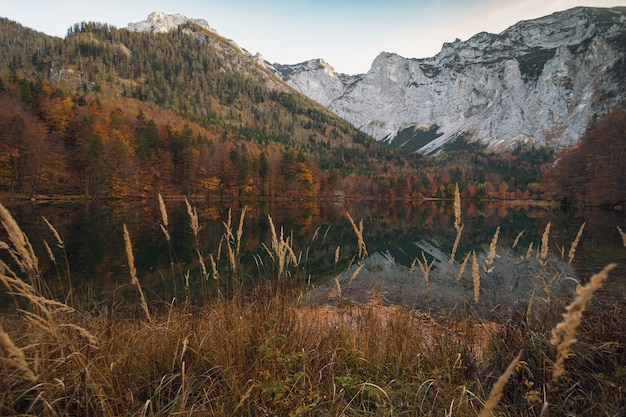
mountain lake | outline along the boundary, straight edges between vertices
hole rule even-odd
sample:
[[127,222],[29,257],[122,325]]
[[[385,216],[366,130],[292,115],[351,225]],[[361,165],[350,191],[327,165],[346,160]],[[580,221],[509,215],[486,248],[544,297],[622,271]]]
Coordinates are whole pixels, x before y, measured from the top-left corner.
[[[450,262],[456,237],[454,206],[452,201],[409,202],[405,201],[286,202],[208,202],[204,199],[189,201],[198,218],[199,232],[196,237],[191,226],[188,207],[183,199],[166,199],[167,226],[164,222],[157,197],[148,200],[68,202],[3,202],[30,240],[38,257],[41,272],[55,295],[61,300],[71,291],[76,300],[93,308],[106,304],[131,302],[137,298],[131,282],[122,226],[127,226],[132,243],[137,276],[149,301],[170,303],[173,299],[199,302],[218,291],[226,294],[269,281],[278,274],[277,256],[272,247],[272,224],[278,240],[289,243],[288,259],[280,279],[296,288],[313,303],[366,302],[374,299],[385,304],[401,304],[429,311],[452,311],[459,308],[468,308],[483,314],[527,304],[531,298],[546,303],[552,297],[572,294],[578,282],[584,282],[609,263],[619,263],[596,297],[626,303],[626,248],[617,227],[626,230],[626,217],[623,213],[598,209],[567,211],[543,204],[491,202],[465,204],[461,211],[462,230],[454,261]],[[585,226],[571,263],[569,259],[570,249],[583,222]],[[542,252],[545,229],[549,223],[548,251]],[[5,306],[11,305],[10,294],[1,294],[0,299]],[[10,265],[12,261],[7,251],[2,251],[1,258]],[[363,247],[356,236],[362,220]],[[53,225],[62,241],[57,239],[44,218]],[[490,262],[490,244],[495,241],[495,251]],[[8,239],[4,228],[0,233],[0,241]],[[478,291],[474,278],[477,272],[480,278]],[[229,248],[236,259],[234,270]],[[241,213],[246,210],[240,229]]]

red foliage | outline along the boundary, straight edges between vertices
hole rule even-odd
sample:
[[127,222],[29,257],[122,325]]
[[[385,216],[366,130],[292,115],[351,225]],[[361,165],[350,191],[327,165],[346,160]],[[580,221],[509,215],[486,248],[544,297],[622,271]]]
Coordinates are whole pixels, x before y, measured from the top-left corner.
[[626,112],[621,109],[616,109],[591,127],[581,138],[576,146],[561,153],[551,168],[545,174],[543,180],[547,190],[567,203],[582,203],[596,205],[614,205],[626,202]]

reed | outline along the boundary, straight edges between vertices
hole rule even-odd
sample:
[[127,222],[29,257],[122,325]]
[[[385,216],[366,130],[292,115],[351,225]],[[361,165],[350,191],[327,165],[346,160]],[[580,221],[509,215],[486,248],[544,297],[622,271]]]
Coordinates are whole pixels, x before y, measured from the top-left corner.
[[468,252],[462,263],[457,276],[457,281],[460,281],[463,274],[469,261],[471,254],[471,252]]
[[462,229],[461,218],[461,204],[460,193],[458,183],[456,183],[455,186],[454,212],[455,216],[455,222],[454,226],[456,231],[459,232],[460,229]]
[[420,258],[415,258],[415,260],[418,264],[422,273],[427,287],[430,287],[430,272],[434,264],[436,259],[434,259],[429,263],[423,251],[422,252],[422,260],[418,259]]
[[525,232],[524,230],[520,232],[519,233],[516,237],[512,246],[512,249],[514,249],[518,244],[521,237],[522,237]]
[[37,285],[41,284],[37,258],[29,241],[7,209],[0,203],[0,220],[7,233],[11,246],[5,245],[10,255],[22,271],[25,272],[33,285]]
[[271,216],[268,215],[269,224],[272,237],[271,250],[269,248],[265,247],[272,260],[277,266],[277,279],[281,279],[286,271],[286,269],[290,264],[297,265],[298,263],[297,259],[290,244],[291,240],[289,237],[285,237],[282,227],[279,235],[277,234],[276,229],[272,220]]
[[365,266],[364,264],[360,264],[355,270],[351,276],[348,284],[349,286],[358,275],[364,267]]
[[557,348],[557,357],[553,365],[552,382],[556,383],[565,372],[564,362],[571,354],[571,346],[577,341],[575,337],[576,330],[580,324],[582,316],[587,304],[594,294],[602,285],[604,281],[608,278],[609,272],[615,268],[618,264],[609,264],[601,271],[591,277],[588,283],[584,286],[579,286],[576,291],[577,295],[576,299],[566,308],[566,313],[563,314],[563,320],[553,329],[550,343]]
[[2,360],[9,365],[14,367],[21,371],[24,378],[29,381],[34,382],[38,379],[28,365],[24,352],[16,346],[10,336],[4,330],[0,324],[0,344],[7,354]]
[[[29,283],[0,261],[0,281],[10,295],[28,300],[31,307],[0,316],[0,415],[82,415],[117,416],[272,415],[283,417],[298,415],[443,415],[447,416],[496,415],[506,416],[543,415],[549,404],[558,415],[621,415],[623,408],[623,371],[626,367],[623,325],[624,307],[589,302],[591,287],[597,289],[606,278],[592,277],[588,285],[578,289],[576,298],[553,331],[550,327],[561,319],[558,310],[535,305],[531,315],[534,292],[529,304],[489,324],[478,318],[474,311],[432,314],[407,307],[384,305],[381,291],[366,304],[351,303],[336,277],[332,290],[336,303],[311,307],[301,295],[303,289],[267,288],[269,279],[257,284],[250,293],[239,292],[202,303],[153,303],[149,320],[132,320],[134,310],[113,310],[110,314],[66,305],[44,297]],[[283,278],[296,258],[289,238],[276,228],[270,216],[271,248],[266,248],[277,266],[266,278],[275,278],[281,253],[284,261]],[[476,304],[480,293],[480,268],[476,251],[466,254],[459,277],[471,258]],[[124,224],[124,238],[135,283],[138,287],[130,236]],[[567,375],[551,379],[561,356],[563,369],[567,358]],[[233,253],[237,252],[238,233],[231,231]],[[363,270],[364,264],[360,263],[343,289]],[[431,267],[424,254],[414,262]],[[588,310],[585,320],[576,322],[576,315]],[[0,249],[18,252],[2,241]],[[572,344],[575,336],[585,343]],[[568,383],[556,384],[569,376]]]
[[576,249],[578,245],[584,229],[586,224],[584,221],[583,223],[579,229],[577,234],[572,244],[568,253],[568,263],[570,263],[571,264],[575,256]]
[[533,242],[530,242],[530,243],[527,250],[525,258],[527,262],[528,261],[531,259],[531,258],[533,254],[534,249],[533,248]]
[[622,239],[623,243],[623,244],[626,248],[626,233],[618,226],[617,225],[617,229]]
[[549,251],[549,235],[551,226],[551,222],[548,222],[542,236],[542,242],[540,254],[539,262],[541,266],[545,266],[546,264],[547,258]]
[[495,267],[492,267],[495,257],[498,238],[499,237],[500,227],[498,227],[495,232],[489,247],[489,252],[487,258],[485,262],[484,269],[486,273],[491,273]]
[[453,264],[455,260],[455,255],[457,251],[460,241],[461,236],[464,226],[465,225],[462,225],[457,229],[457,233],[451,254],[449,262],[451,264]]
[[196,239],[198,235],[200,230],[199,221],[197,213],[197,210],[193,207],[191,205],[186,197],[185,197],[184,201],[186,206],[187,212],[190,219],[190,223],[189,223],[192,231]]
[[168,242],[168,244],[171,240],[168,229],[169,222],[166,207],[162,197],[160,193],[158,195],[159,211],[160,209],[162,224],[161,222],[160,227],[165,237]]
[[480,417],[489,417],[493,416],[493,411],[498,404],[502,396],[505,386],[519,364],[522,353],[521,350],[516,357],[511,362],[503,374],[498,379],[494,385],[486,402],[479,416]]
[[[57,242],[57,246],[62,250],[65,263],[67,277],[69,288],[66,298],[68,300],[72,298],[73,292],[73,288],[71,274],[71,269],[69,263],[69,257],[68,259],[65,243],[56,229],[45,217],[41,217],[52,232]],[[46,243],[46,247],[49,255],[54,262],[55,262],[52,255],[52,251],[50,247]]]
[[123,226],[123,232],[125,244],[126,253],[128,261],[129,271],[131,278],[131,282],[135,287],[139,295],[140,299],[140,305],[149,323],[152,320],[148,306],[142,289],[138,279],[136,273],[134,258],[131,239],[127,228],[125,224]]
[[357,226],[353,219],[347,211],[346,215],[349,221],[353,228],[355,234],[357,238],[358,254],[359,258],[362,259],[368,256],[367,248],[366,247],[363,236],[363,222],[361,219],[358,226]]
[[241,212],[240,217],[239,225],[237,230],[236,239],[236,249],[235,254],[237,258],[238,260],[240,255],[241,242],[243,234],[243,229],[244,221],[246,214],[247,208],[244,206]]
[[479,265],[477,261],[476,253],[477,252],[473,251],[472,256],[472,275],[473,279],[474,297],[474,302],[477,303],[479,302],[480,294],[480,284]]

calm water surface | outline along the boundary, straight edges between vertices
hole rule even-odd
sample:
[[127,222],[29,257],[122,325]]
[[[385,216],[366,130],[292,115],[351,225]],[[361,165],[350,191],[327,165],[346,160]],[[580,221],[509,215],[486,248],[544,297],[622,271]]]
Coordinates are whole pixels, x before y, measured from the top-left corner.
[[[472,301],[471,260],[461,281],[456,279],[459,266],[467,254],[476,251],[479,262],[484,263],[496,228],[500,228],[493,274],[481,273],[483,298],[490,308],[514,298],[524,298],[537,289],[536,268],[524,259],[530,245],[538,249],[546,225],[551,221],[550,244],[551,270],[543,269],[544,279],[548,281],[557,275],[574,277],[583,282],[611,261],[619,264],[598,296],[626,303],[626,250],[616,227],[626,230],[626,217],[620,213],[598,210],[568,213],[555,208],[498,204],[466,205],[462,214],[463,230],[454,271],[448,262],[456,235],[453,209],[450,202],[427,202],[423,203],[364,201],[341,204],[307,202],[210,204],[203,200],[191,202],[197,211],[201,228],[199,235],[200,249],[210,274],[210,254],[217,262],[220,280],[204,280],[185,203],[179,200],[166,201],[171,241],[166,240],[160,226],[162,221],[158,203],[155,199],[140,201],[103,201],[84,203],[51,203],[5,204],[26,233],[39,256],[43,274],[60,295],[70,286],[88,303],[111,299],[134,298],[129,276],[122,231],[125,223],[131,235],[138,276],[149,298],[160,300],[185,297],[200,297],[222,285],[222,292],[230,289],[223,281],[230,273],[224,233],[230,215],[233,230],[237,229],[242,209],[246,208],[241,245],[242,284],[267,279],[275,273],[275,265],[264,246],[271,247],[271,228],[268,218],[290,239],[299,264],[288,269],[289,279],[305,282],[316,288],[318,299],[325,300],[339,282],[344,294],[360,300],[376,294],[391,303],[399,302],[423,308]],[[357,239],[346,216],[346,211],[358,222],[363,220],[364,238],[369,256],[355,278],[358,261]],[[583,221],[586,225],[572,265],[560,261],[563,250],[566,258],[572,241]],[[69,275],[65,264],[65,254],[44,222],[43,216],[55,226],[63,240],[69,265]],[[416,259],[434,264],[428,287]],[[53,248],[56,266],[49,258],[45,249],[44,240]],[[523,230],[516,247],[512,248],[514,241]]]

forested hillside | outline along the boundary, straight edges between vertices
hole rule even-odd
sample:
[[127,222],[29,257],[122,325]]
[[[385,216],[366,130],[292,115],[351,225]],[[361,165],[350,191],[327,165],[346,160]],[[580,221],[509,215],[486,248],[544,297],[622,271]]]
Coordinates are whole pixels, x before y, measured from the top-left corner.
[[76,24],[64,39],[50,37],[0,18],[0,192],[26,196],[71,194],[95,197],[147,196],[161,193],[236,198],[331,198],[336,196],[379,198],[444,198],[452,196],[457,182],[464,198],[516,199],[547,197],[540,183],[542,171],[552,162],[552,150],[519,147],[510,153],[496,153],[459,139],[443,154],[433,158],[389,149],[283,83],[234,44],[192,23],[167,33],[133,32],[96,23]]
[[[235,46],[212,33],[191,24],[166,34],[136,33],[94,23],[75,25],[64,39],[51,38],[4,19],[0,23],[0,46],[2,90],[0,117],[4,138],[0,186],[3,190],[29,194],[74,192],[94,196],[118,196],[144,194],[156,189],[161,192],[222,194],[235,196],[281,196],[318,197],[340,190],[344,192],[359,188],[379,172],[406,173],[417,168],[417,157],[391,152],[322,107],[289,88]],[[40,164],[42,151],[47,160]]]

